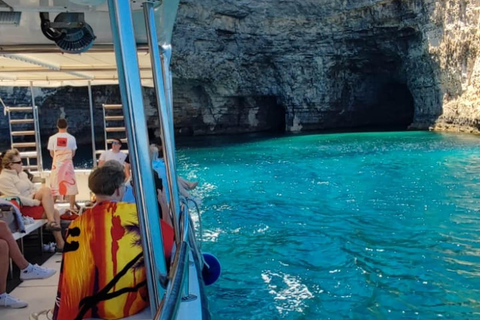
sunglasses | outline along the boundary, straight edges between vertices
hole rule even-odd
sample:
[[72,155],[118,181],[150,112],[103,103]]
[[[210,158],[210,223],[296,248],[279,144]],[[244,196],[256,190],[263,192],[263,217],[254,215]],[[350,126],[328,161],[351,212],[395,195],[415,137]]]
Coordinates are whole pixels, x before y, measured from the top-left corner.
[[21,159],[20,161],[13,161],[9,163],[13,164],[22,164],[22,163]]
[[114,145],[120,145],[121,143],[115,141],[111,143]]

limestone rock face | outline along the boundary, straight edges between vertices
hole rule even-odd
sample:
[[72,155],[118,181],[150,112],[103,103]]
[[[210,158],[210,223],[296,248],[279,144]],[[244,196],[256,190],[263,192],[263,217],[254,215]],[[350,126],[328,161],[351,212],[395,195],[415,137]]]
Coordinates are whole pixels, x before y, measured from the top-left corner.
[[[174,97],[174,116],[176,133],[184,135],[227,134],[263,131],[299,131],[371,127],[436,129],[476,132],[479,125],[480,73],[480,0],[264,0],[260,1],[242,0],[181,0],[173,37],[173,55],[172,62]],[[47,136],[55,131],[55,121],[64,112],[69,120],[71,131],[85,143],[90,141],[88,94],[86,88],[65,88],[55,89],[37,88],[35,93],[40,115],[42,135]],[[94,112],[97,135],[102,135],[101,103],[120,103],[118,87],[94,87]],[[31,105],[29,88],[0,88],[0,95],[7,105]],[[158,135],[158,120],[153,89],[146,89],[144,96],[147,119],[152,134]],[[0,133],[8,135],[8,122],[0,116]]]
[[264,1],[182,0],[173,39],[174,50],[173,65],[176,108],[184,114],[195,114],[194,118],[177,121],[177,127],[194,134],[270,130],[284,126],[286,130],[293,131],[370,126],[394,126],[418,128],[443,128],[448,122],[464,126],[475,126],[478,118],[479,61],[478,61],[480,1],[476,0],[401,0],[340,0]]
[[434,22],[441,27],[442,33],[431,34],[431,38],[429,50],[440,68],[439,77],[443,95],[442,99],[443,107],[443,113],[435,122],[434,129],[441,130],[471,132],[478,133],[480,114],[480,16],[480,1],[442,1],[437,6],[433,16]]

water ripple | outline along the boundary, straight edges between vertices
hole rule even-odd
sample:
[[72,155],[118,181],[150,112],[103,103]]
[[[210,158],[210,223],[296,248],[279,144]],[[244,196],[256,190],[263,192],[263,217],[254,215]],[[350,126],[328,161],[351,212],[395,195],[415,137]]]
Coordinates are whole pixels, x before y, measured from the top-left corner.
[[480,163],[479,136],[409,132],[396,133],[340,134],[292,136],[236,142],[216,141],[220,147],[210,146],[211,138],[206,138],[205,145],[181,150],[178,167],[183,174],[197,178],[202,182],[195,192],[203,198],[202,210],[204,249],[215,253],[222,263],[222,278],[208,289],[213,319],[453,319],[480,319],[480,210],[478,206],[480,195]]

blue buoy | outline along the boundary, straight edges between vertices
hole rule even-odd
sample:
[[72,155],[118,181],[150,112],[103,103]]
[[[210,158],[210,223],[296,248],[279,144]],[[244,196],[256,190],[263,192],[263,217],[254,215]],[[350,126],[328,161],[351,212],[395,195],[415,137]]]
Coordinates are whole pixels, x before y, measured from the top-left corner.
[[216,282],[220,276],[221,272],[221,266],[219,261],[214,255],[207,253],[203,253],[203,256],[206,263],[203,268],[202,273],[203,279],[206,286],[210,285]]

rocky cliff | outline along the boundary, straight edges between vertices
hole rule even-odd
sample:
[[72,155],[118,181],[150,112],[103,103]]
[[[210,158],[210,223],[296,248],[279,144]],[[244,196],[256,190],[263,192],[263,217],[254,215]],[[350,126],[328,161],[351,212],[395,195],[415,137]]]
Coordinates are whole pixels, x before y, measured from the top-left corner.
[[480,1],[439,1],[432,16],[432,21],[437,28],[428,33],[429,45],[429,51],[439,68],[438,72],[439,84],[442,94],[442,114],[435,122],[434,129],[439,130],[473,132],[478,133],[480,125],[480,8]]
[[[238,0],[234,2],[219,0],[202,1],[182,0],[174,36],[175,53],[173,63],[177,87],[201,105],[183,103],[182,108],[193,110],[200,116],[190,124],[194,133],[202,133],[224,131],[228,129],[253,130],[257,127],[276,128],[283,125],[281,119],[285,119],[285,130],[292,131],[370,126],[386,126],[445,129],[449,123],[472,128],[477,126],[480,61],[478,57],[480,0],[437,1],[429,0],[344,0],[260,1]],[[255,121],[257,113],[265,109],[277,116],[266,125]]]
[[[216,134],[264,131],[300,131],[367,127],[412,128],[447,130],[476,131],[480,117],[479,102],[480,87],[479,28],[480,0],[296,0],[292,1],[274,0],[253,1],[249,0],[181,0],[173,41],[174,51],[172,66],[174,77],[174,114],[177,133],[187,135]],[[89,116],[86,88],[37,89],[36,93],[44,134],[52,132],[56,118],[65,111],[75,134],[89,141],[89,128],[84,127]],[[96,126],[101,127],[101,102],[119,102],[118,87],[98,87],[94,89]],[[19,88],[0,88],[0,94],[8,104],[29,104],[30,91]],[[144,96],[152,132],[157,125],[153,91],[147,89]],[[0,119],[0,127],[5,131],[6,119]]]

